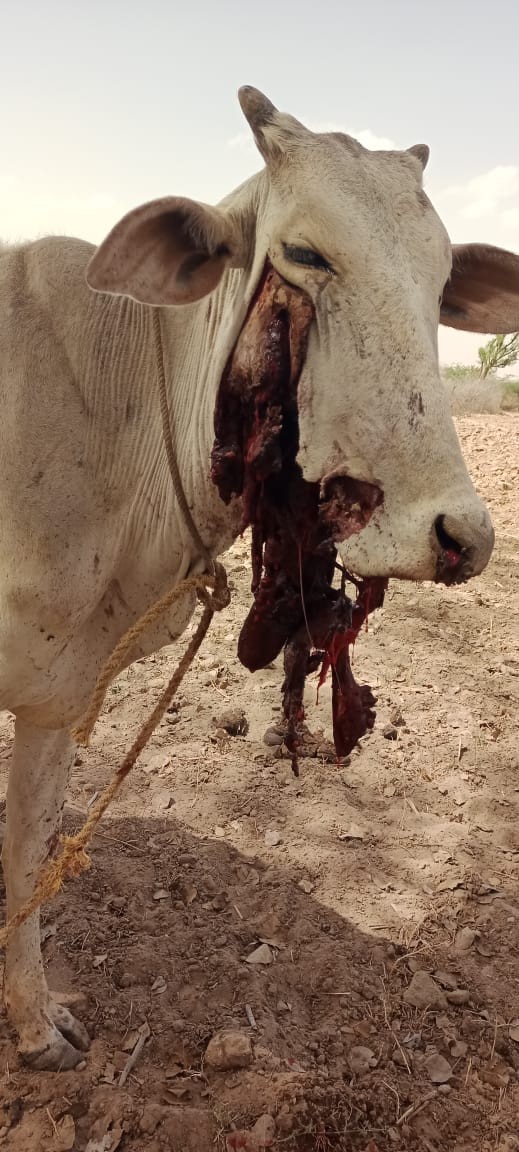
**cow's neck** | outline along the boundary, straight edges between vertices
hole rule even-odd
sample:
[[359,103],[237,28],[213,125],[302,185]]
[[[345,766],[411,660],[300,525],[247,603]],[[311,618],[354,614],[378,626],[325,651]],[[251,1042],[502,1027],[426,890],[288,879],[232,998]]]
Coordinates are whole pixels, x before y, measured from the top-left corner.
[[[82,339],[78,340],[75,326],[66,349],[75,368],[86,424],[84,442],[85,465],[91,471],[101,505],[109,510],[112,523],[111,532],[116,535],[121,579],[145,585],[149,595],[159,595],[176,578],[203,567],[177,505],[163,441],[151,310],[128,299],[87,295]],[[256,240],[266,194],[264,177],[262,173],[245,184],[223,203],[250,233],[251,266],[243,270],[229,270],[214,293],[194,305],[161,310],[162,343],[172,432],[183,488],[200,536],[213,555],[221,554],[232,542],[239,528],[240,508],[224,506],[210,477],[210,459],[214,436],[214,412],[219,381],[247,314],[248,306],[265,261],[265,246]]]
[[[210,478],[210,460],[214,437],[214,413],[217,391],[228,358],[243,324],[264,258],[257,247],[254,262],[247,270],[229,270],[215,292],[195,305],[182,308],[162,310],[161,317],[164,356],[172,431],[182,484],[198,530],[204,542],[214,556],[228,547],[239,531],[240,509],[237,503],[228,508],[223,505]],[[254,228],[261,214],[261,202],[264,191],[263,177],[260,173],[225,201],[225,209],[238,211],[245,228]],[[186,527],[181,524],[182,535],[189,548],[191,543]],[[161,442],[158,455],[163,469],[164,450]],[[194,566],[201,570],[202,560]]]
[[[214,434],[214,409],[219,380],[227,358],[222,349],[221,333],[241,295],[241,273],[225,277],[224,283],[209,299],[189,308],[163,310],[161,314],[162,341],[172,436],[181,482],[195,523],[206,547],[215,555],[229,546],[237,531],[238,510],[224,508],[210,477],[210,460]],[[175,508],[174,522],[180,528],[187,547],[191,550],[193,546],[186,526],[180,521],[170,479],[170,506]],[[163,473],[165,456],[161,427],[159,441],[156,445],[158,473]]]

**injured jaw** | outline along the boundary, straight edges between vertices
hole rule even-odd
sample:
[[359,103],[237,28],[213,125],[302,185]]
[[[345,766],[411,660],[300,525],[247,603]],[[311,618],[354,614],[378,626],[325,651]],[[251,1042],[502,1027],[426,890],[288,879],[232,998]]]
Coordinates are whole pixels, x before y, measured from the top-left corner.
[[[304,690],[307,674],[320,670],[319,685],[331,673],[334,744],[338,758],[348,754],[361,736],[373,727],[375,700],[368,686],[357,686],[350,667],[350,649],[370,612],[382,605],[387,581],[378,577],[358,581],[338,564],[336,543],[362,530],[383,500],[383,493],[375,486],[335,474],[323,486],[305,481],[296,460],[299,444],[297,385],[304,362],[313,306],[307,294],[289,284],[267,263],[247,318],[225,370],[217,396],[211,475],[226,504],[234,495],[243,498],[242,530],[252,527],[252,591],[254,600],[239,637],[238,656],[251,672],[267,666],[284,650],[283,710],[286,727],[285,740],[297,775],[304,719]],[[355,588],[355,601],[345,595],[347,582]],[[340,576],[339,587],[334,586],[334,577]]]

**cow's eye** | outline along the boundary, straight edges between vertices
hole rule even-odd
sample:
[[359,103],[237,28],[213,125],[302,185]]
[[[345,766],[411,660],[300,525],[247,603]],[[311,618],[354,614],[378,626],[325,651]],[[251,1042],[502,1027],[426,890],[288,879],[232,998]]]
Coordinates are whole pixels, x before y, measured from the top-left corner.
[[319,253],[309,248],[296,246],[287,244],[283,244],[284,255],[291,262],[313,268],[330,272],[333,271],[332,267],[326,259]]

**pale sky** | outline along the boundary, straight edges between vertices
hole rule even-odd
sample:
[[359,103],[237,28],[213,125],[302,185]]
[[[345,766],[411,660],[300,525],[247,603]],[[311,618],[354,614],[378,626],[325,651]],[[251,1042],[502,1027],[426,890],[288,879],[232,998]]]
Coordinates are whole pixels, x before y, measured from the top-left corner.
[[[518,0],[0,0],[2,144],[0,176],[0,235],[12,241],[53,232],[99,241],[126,209],[163,194],[183,194],[214,203],[261,166],[235,93],[241,83],[258,86],[280,108],[316,129],[340,128],[372,147],[405,147],[425,141],[432,147],[424,184],[454,241],[488,241],[519,252]],[[442,330],[439,353],[443,362],[475,360],[481,338]]]

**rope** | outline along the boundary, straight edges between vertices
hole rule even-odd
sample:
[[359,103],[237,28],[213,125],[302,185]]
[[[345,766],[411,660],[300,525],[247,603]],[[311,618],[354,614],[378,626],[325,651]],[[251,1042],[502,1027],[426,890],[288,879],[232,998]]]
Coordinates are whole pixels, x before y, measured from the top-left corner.
[[209,573],[188,578],[169,591],[147,611],[143,617],[124,634],[100,673],[87,711],[79,724],[71,733],[79,745],[88,745],[91,734],[100,712],[109,686],[128,663],[127,657],[149,625],[154,623],[183,596],[196,589],[199,598],[203,598],[207,588],[214,588],[213,595],[210,599],[212,613],[226,607],[230,601],[225,572],[221,564],[215,565],[216,577]]
[[198,553],[204,560],[209,571],[214,569],[212,557],[201,538],[192,516],[184,491],[173,446],[169,413],[161,331],[160,310],[156,307],[153,311],[153,329],[155,353],[159,392],[159,397],[163,437],[165,447],[174,490],[184,522],[196,547]]
[[75,878],[90,867],[90,860],[86,850],[99,822],[118,792],[165,713],[204,640],[215,612],[223,610],[231,601],[224,565],[213,561],[200,537],[191,515],[183,489],[173,446],[168,408],[159,312],[153,311],[153,325],[163,436],[174,489],[182,515],[198,552],[212,570],[198,576],[188,577],[156,602],[122,637],[100,673],[87,712],[71,734],[79,744],[87,744],[104,702],[108,686],[126,665],[128,656],[143,632],[187,593],[195,591],[204,608],[195,632],[168,683],[147,720],[143,724],[123,761],[93,807],[82,828],[73,836],[61,836],[61,853],[43,866],[32,896],[10,919],[0,933],[0,947],[5,948],[12,936],[41,905],[55,896],[68,878]]

